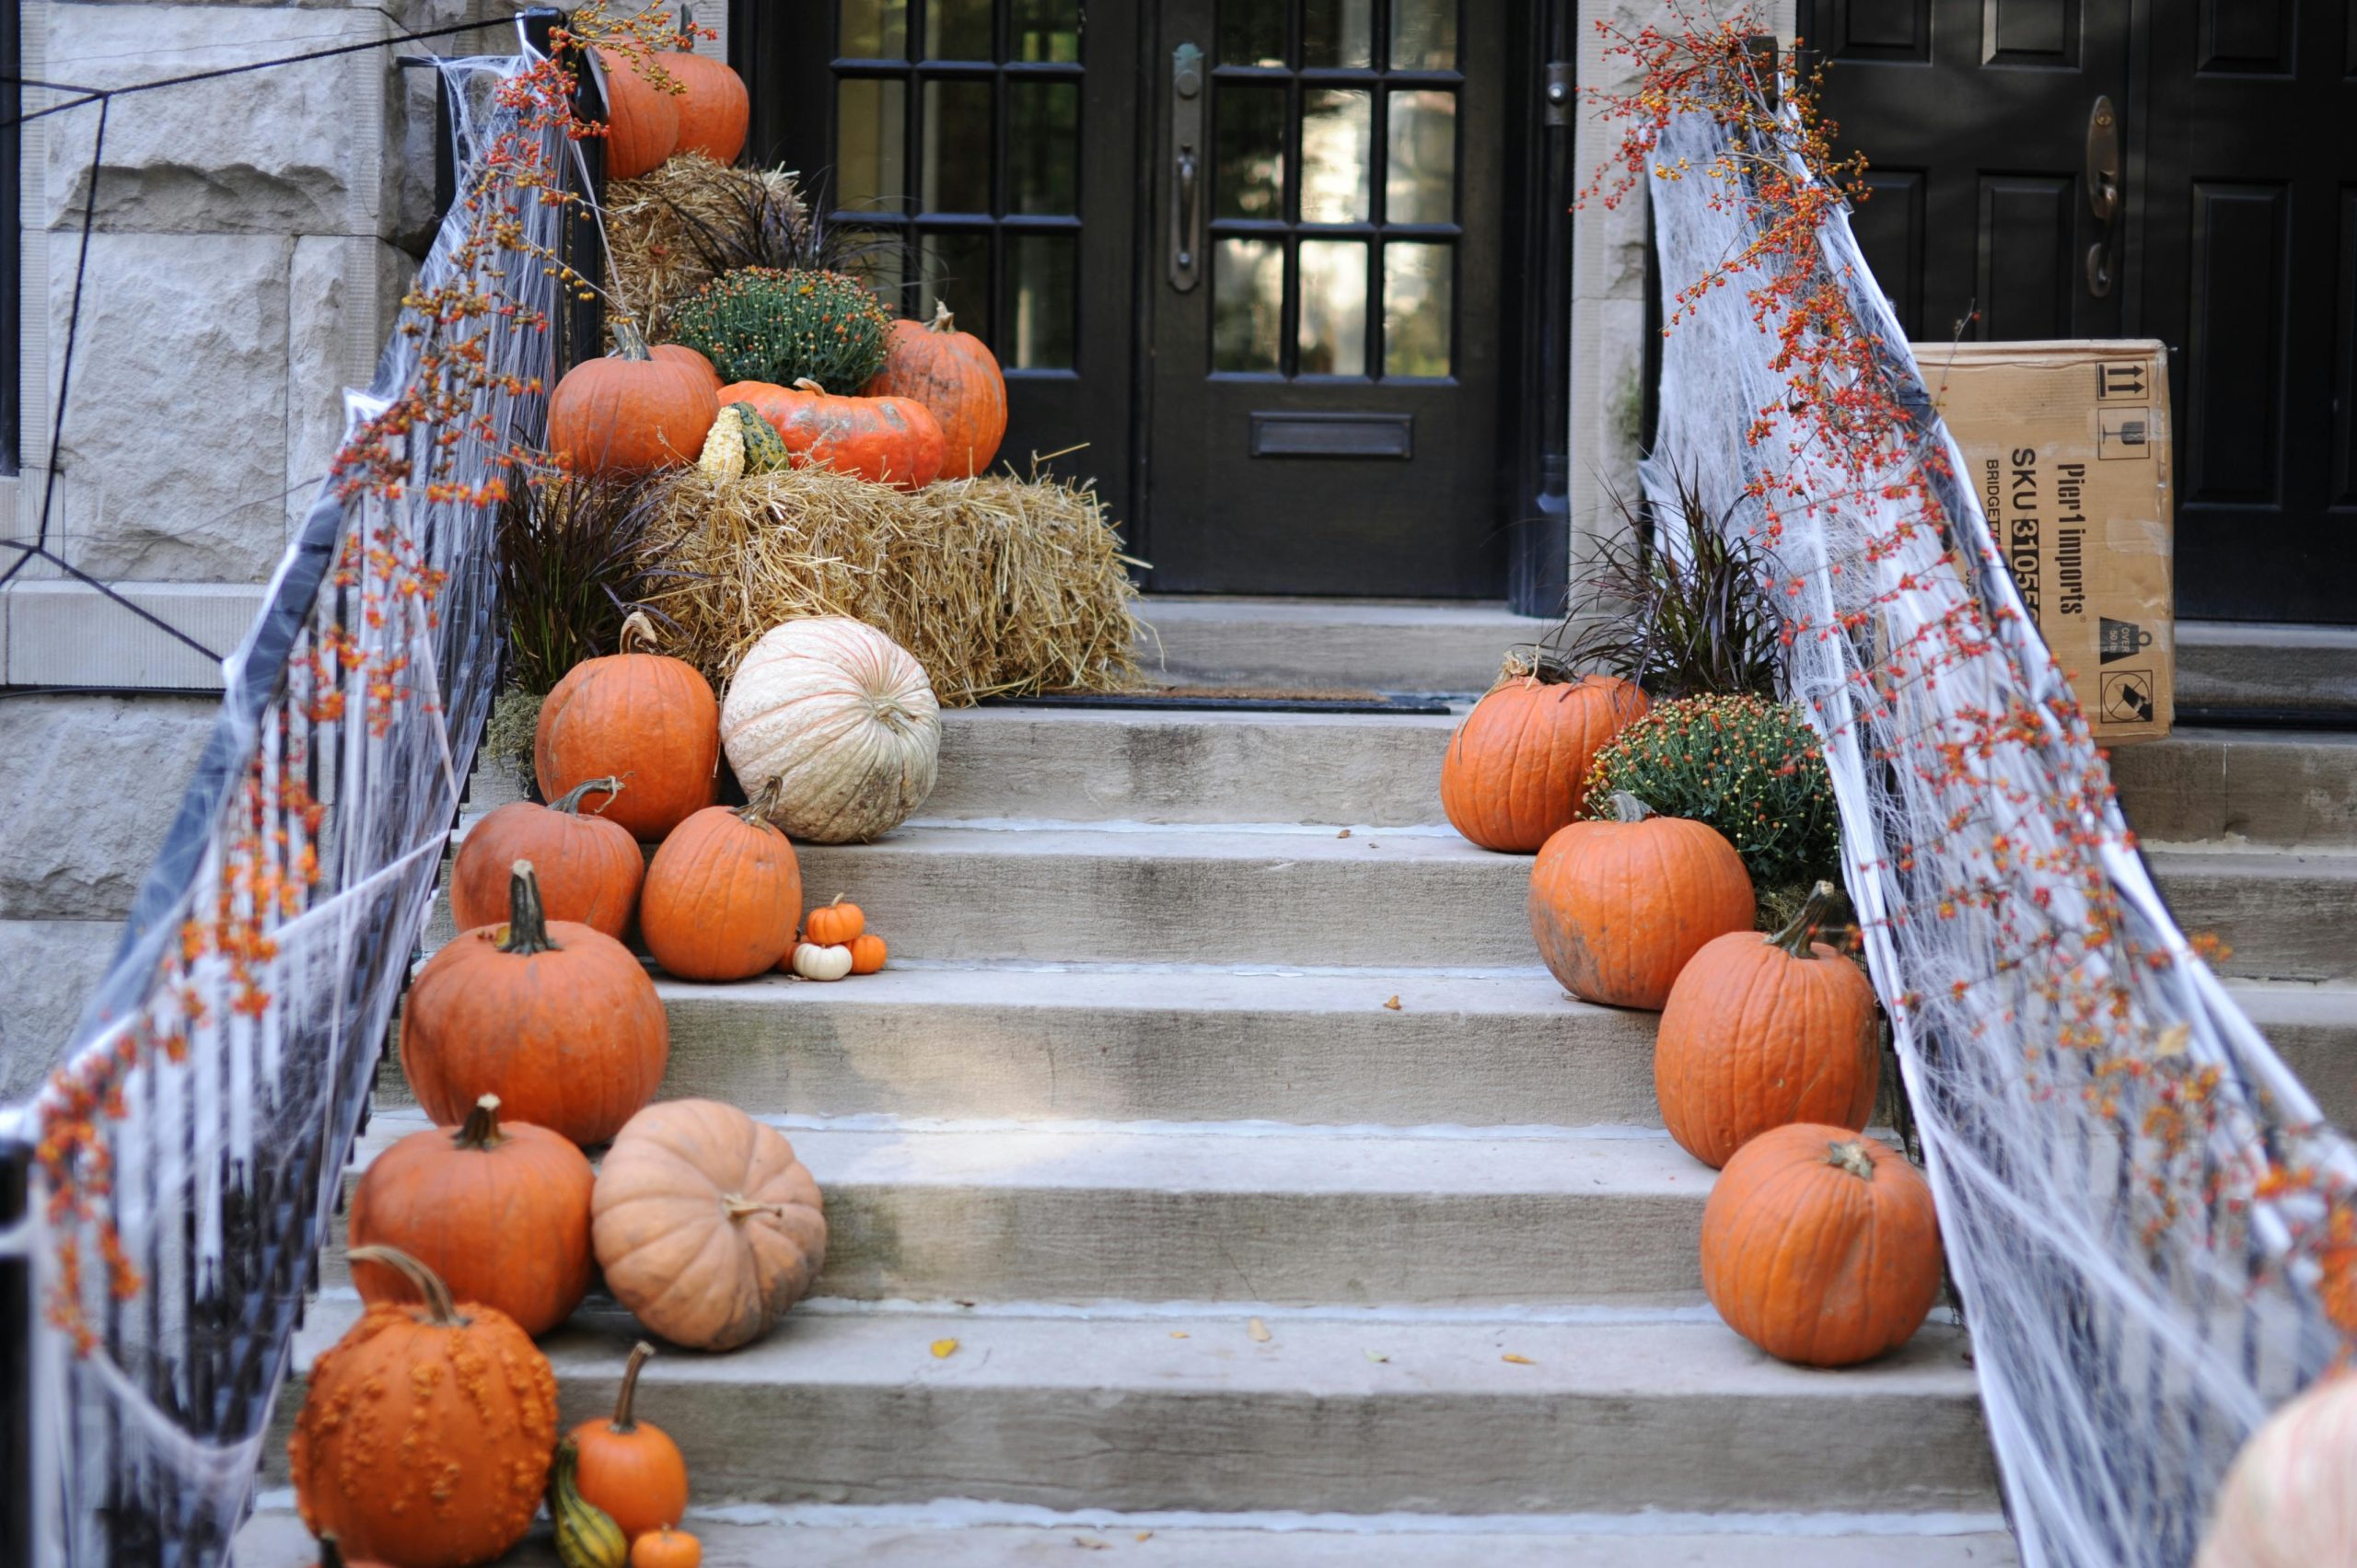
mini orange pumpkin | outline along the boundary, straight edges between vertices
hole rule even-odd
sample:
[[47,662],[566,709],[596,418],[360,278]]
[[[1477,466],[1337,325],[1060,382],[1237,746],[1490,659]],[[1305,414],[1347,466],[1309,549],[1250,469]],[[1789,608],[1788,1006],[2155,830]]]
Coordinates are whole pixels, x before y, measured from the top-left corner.
[[559,465],[575,472],[637,473],[695,462],[720,409],[708,361],[700,369],[675,357],[651,355],[635,326],[626,321],[615,322],[615,353],[576,365],[564,375],[551,396],[548,412],[548,447]]
[[623,778],[629,787],[617,796],[593,789],[580,796],[575,805],[620,824],[641,842],[659,841],[689,815],[714,803],[718,795],[719,705],[704,675],[682,660],[653,652],[654,628],[643,612],[634,612],[623,625],[621,652],[576,664],[544,700],[535,735],[535,771],[540,792],[551,799],[569,794],[579,784],[610,775]]
[[507,1114],[586,1145],[605,1141],[654,1097],[668,1059],[668,1021],[662,1003],[639,959],[620,943],[585,924],[545,921],[531,865],[519,860],[514,867],[509,923],[468,931],[443,947],[421,970],[408,994],[399,1040],[402,1070],[421,1107],[438,1122],[457,1124],[483,1093],[496,1094]]
[[839,894],[830,903],[811,909],[804,921],[804,939],[819,946],[848,946],[865,930],[864,914],[858,905],[844,902],[844,895]]
[[1737,931],[1712,939],[1687,962],[1672,988],[1657,1030],[1655,1056],[1657,1098],[1666,1128],[1680,1145],[1708,1166],[1722,1167],[1747,1140],[1771,1128],[1792,1122],[1832,1123],[1861,1131],[1873,1112],[1881,1068],[1873,988],[1857,966],[1830,946],[1810,941],[1835,893],[1830,883],[1819,882],[1795,920],[1772,937]]
[[1942,1288],[1942,1251],[1930,1185],[1903,1156],[1876,1141],[1831,1125],[1795,1123],[1761,1132],[1735,1154],[1716,1180],[1705,1205],[1701,1249],[1704,1288],[1713,1307],[1735,1330],[1779,1359],[1821,1367],[1849,1365],[1876,1357],[1904,1343],[1927,1317]]
[[1586,1001],[1659,1010],[1686,962],[1714,936],[1752,928],[1756,912],[1750,878],[1736,851],[1716,830],[1699,821],[1654,816],[1632,796],[1614,795],[1615,819],[1573,822],[1550,836],[1533,865],[1528,905],[1534,937],[1550,971],[1573,994]]
[[885,366],[862,391],[865,397],[900,396],[921,401],[934,415],[944,434],[945,450],[938,478],[965,479],[987,471],[1003,440],[1008,417],[1004,375],[993,352],[972,334],[958,331],[946,301],[938,301],[932,321],[898,320],[892,328]]
[[676,1444],[659,1426],[634,1419],[634,1398],[641,1369],[655,1352],[654,1346],[642,1341],[635,1345],[627,1362],[612,1418],[586,1420],[570,1434],[578,1449],[575,1485],[581,1497],[606,1511],[631,1541],[661,1527],[677,1525],[683,1518],[690,1490],[685,1462]]
[[581,799],[594,791],[610,803],[627,788],[624,780],[611,776],[581,782],[548,807],[523,800],[492,810],[468,832],[453,862],[448,894],[453,921],[460,931],[506,922],[511,868],[519,858],[533,863],[548,918],[582,923],[620,940],[628,925],[644,872],[645,857],[630,831],[615,820],[579,812]]
[[[656,83],[641,61],[621,51],[595,51],[610,113],[606,142],[607,177],[611,180],[632,180],[653,170],[672,156],[680,133],[679,95]],[[672,64],[668,51],[660,58],[667,73]]]
[[[395,1246],[440,1276],[457,1296],[500,1309],[534,1337],[556,1328],[580,1304],[593,1274],[588,1212],[595,1174],[576,1145],[559,1134],[528,1123],[499,1121],[499,1098],[486,1093],[459,1127],[422,1131],[404,1137],[372,1161],[352,1191],[348,1225],[351,1244]],[[394,1271],[380,1264],[354,1262],[352,1281],[365,1302],[404,1300],[409,1293]]]
[[1441,779],[1441,803],[1452,825],[1467,839],[1487,849],[1525,854],[1539,850],[1556,830],[1577,818],[1586,794],[1588,771],[1596,753],[1649,705],[1642,689],[1624,679],[1596,674],[1574,679],[1546,662],[1509,659],[1504,672],[1457,728],[1446,753]]
[[880,971],[886,965],[888,955],[886,940],[872,933],[863,933],[849,944],[853,959],[851,972],[854,976],[870,974]]
[[828,393],[818,382],[806,378],[796,383],[784,401],[759,397],[746,399],[778,432],[796,467],[825,466],[874,482],[912,492],[933,482],[942,469],[946,442],[939,424],[926,406],[911,398],[843,396]]
[[795,854],[786,836],[763,817],[775,795],[774,781],[754,802],[741,808],[710,807],[688,819],[666,839],[648,867],[641,902],[641,933],[648,949],[668,972],[691,981],[735,981],[772,969],[792,945],[802,908],[802,884]]
[[461,1568],[495,1560],[527,1534],[546,1486],[557,1434],[556,1384],[551,1365],[522,1329],[497,1309],[470,1303],[461,1312],[438,1277],[393,1248],[360,1248],[349,1255],[355,1263],[385,1263],[408,1279],[424,1304],[376,1303],[314,1363],[288,1448],[297,1510],[307,1529],[333,1537],[349,1554],[418,1568]]
[[639,1538],[633,1545],[629,1568],[700,1568],[702,1561],[701,1544],[697,1537],[668,1527]]

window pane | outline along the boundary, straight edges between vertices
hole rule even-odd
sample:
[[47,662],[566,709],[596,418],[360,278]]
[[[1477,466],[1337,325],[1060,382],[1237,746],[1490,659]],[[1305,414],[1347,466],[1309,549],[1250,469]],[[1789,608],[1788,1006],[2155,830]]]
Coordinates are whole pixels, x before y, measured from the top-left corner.
[[1303,375],[1363,375],[1366,373],[1365,342],[1366,329],[1367,246],[1360,241],[1303,240],[1300,246],[1299,373]]
[[1019,81],[1010,84],[1010,211],[1021,214],[1070,215],[1077,213],[1077,124],[1080,99],[1079,85],[1073,82],[1041,83]]
[[1387,222],[1406,224],[1447,223],[1454,219],[1455,122],[1456,94],[1441,91],[1401,91],[1389,95],[1387,139]]
[[1007,251],[1009,269],[1005,344],[999,349],[1009,366],[1022,369],[1070,369],[1074,364],[1077,304],[1076,236],[1065,235],[1010,235]]
[[928,0],[926,10],[926,60],[991,61],[994,58],[991,29],[993,0]]
[[1392,377],[1446,377],[1451,374],[1451,331],[1454,250],[1448,245],[1395,242],[1385,247],[1384,282],[1385,375]]
[[987,81],[933,81],[924,86],[924,155],[922,172],[924,212],[991,213],[993,85]]
[[1014,21],[1011,58],[1025,62],[1076,63],[1079,58],[1079,0],[1015,0]]
[[1303,63],[1306,67],[1334,67],[1364,68],[1372,64],[1371,27],[1374,0],[1306,0],[1304,19]]
[[946,303],[958,319],[958,327],[996,346],[991,310],[990,263],[991,240],[988,231],[928,232],[922,238],[922,277],[913,319],[931,319],[937,303]]
[[1300,220],[1305,223],[1363,222],[1370,216],[1370,152],[1372,94],[1364,90],[1309,89],[1303,93],[1301,206]]
[[1220,0],[1217,58],[1220,64],[1282,66],[1285,64],[1287,0]]
[[892,311],[900,312],[913,308],[913,302],[904,298],[901,292],[904,277],[904,242],[900,229],[863,230],[850,229],[847,236],[851,252],[841,263],[839,269],[865,283]]
[[1218,216],[1276,219],[1283,218],[1284,134],[1287,93],[1282,86],[1251,86],[1222,82],[1216,93],[1217,127],[1214,213]]
[[905,154],[905,87],[898,79],[846,78],[838,83],[838,157],[836,205],[848,209],[902,208],[908,192]]
[[1283,285],[1283,250],[1272,241],[1228,238],[1214,243],[1213,369],[1223,371],[1278,371]]
[[1391,29],[1390,63],[1394,68],[1447,70],[1457,67],[1457,0],[1390,0]]
[[905,59],[907,51],[906,0],[841,0],[841,57]]

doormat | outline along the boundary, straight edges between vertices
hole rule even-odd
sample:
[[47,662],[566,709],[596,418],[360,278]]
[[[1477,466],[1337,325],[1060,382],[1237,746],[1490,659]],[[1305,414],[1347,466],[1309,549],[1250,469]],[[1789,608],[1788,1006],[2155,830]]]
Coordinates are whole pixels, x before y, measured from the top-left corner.
[[1176,686],[1141,691],[1059,693],[986,699],[989,705],[1048,706],[1104,709],[1241,711],[1279,713],[1446,714],[1451,711],[1446,701],[1424,696],[1392,696],[1369,690]]

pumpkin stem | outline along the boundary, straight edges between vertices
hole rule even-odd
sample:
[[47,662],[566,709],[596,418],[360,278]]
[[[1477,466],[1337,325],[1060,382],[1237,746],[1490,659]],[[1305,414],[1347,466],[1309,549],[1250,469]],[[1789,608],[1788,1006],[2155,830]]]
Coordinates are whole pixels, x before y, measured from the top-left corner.
[[498,1095],[486,1093],[480,1098],[453,1139],[458,1148],[483,1153],[495,1148],[508,1140],[499,1124],[498,1112],[500,1102]]
[[1875,1174],[1873,1162],[1863,1142],[1855,1139],[1828,1144],[1827,1163],[1861,1179],[1871,1181]]
[[369,1245],[348,1249],[347,1258],[351,1261],[379,1263],[395,1271],[419,1293],[426,1311],[422,1320],[436,1328],[464,1327],[471,1320],[459,1315],[446,1282],[422,1262],[399,1249],[381,1245]]
[[932,319],[927,325],[929,331],[949,333],[956,331],[954,318],[945,300],[937,297],[935,312]]
[[1500,674],[1492,688],[1524,680],[1545,684],[1568,684],[1576,679],[1569,664],[1550,650],[1534,644],[1510,649],[1504,657]]
[[826,389],[817,379],[804,376],[792,383],[793,389],[807,391],[815,395],[826,395]]
[[659,634],[652,620],[643,609],[633,610],[622,623],[618,639],[618,652],[657,651],[660,642]]
[[758,1202],[747,1198],[740,1193],[729,1193],[722,1199],[725,1215],[732,1221],[740,1220],[756,1214],[783,1214],[784,1205]]
[[1801,909],[1790,923],[1766,940],[1797,959],[1814,959],[1812,939],[1836,893],[1831,881],[1819,880],[1815,885]]
[[618,357],[628,360],[642,361],[651,360],[651,355],[640,328],[633,321],[625,318],[617,317],[612,323],[612,331],[616,345]]
[[625,786],[625,782],[620,775],[585,781],[550,805],[550,809],[565,814],[578,814],[581,801],[588,793],[605,793],[610,798],[596,809],[600,816],[611,802],[611,796],[618,795]]
[[651,1343],[642,1341],[635,1344],[629,1357],[621,1381],[613,1417],[609,1429],[617,1434],[627,1434],[635,1431],[633,1407],[635,1388],[644,1365],[656,1352]]
[[775,827],[771,817],[783,792],[783,776],[778,774],[765,783],[736,814],[749,825],[760,827]]
[[1638,823],[1654,815],[1652,809],[1633,795],[1626,791],[1616,791],[1611,796],[1612,819],[1621,823]]
[[510,915],[505,935],[498,945],[500,952],[526,956],[558,950],[548,931],[545,911],[531,862],[519,859],[511,866]]

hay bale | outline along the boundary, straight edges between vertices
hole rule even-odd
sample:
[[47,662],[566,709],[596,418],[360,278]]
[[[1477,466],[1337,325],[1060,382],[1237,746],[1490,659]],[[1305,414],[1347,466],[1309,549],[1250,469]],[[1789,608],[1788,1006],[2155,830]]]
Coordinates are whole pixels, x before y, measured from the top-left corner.
[[619,303],[635,312],[650,343],[670,340],[672,309],[718,273],[750,264],[790,266],[808,239],[809,217],[791,172],[726,167],[700,153],[679,153],[640,179],[611,183],[607,193],[603,220],[611,250],[609,288]]
[[821,469],[797,469],[722,481],[689,469],[667,480],[653,503],[658,563],[683,575],[651,602],[675,627],[668,650],[698,665],[722,691],[747,647],[780,621],[808,615],[851,615],[887,633],[923,663],[944,706],[968,706],[983,697],[1059,691],[1121,691],[1137,687],[1135,589],[1097,494],[1085,484],[999,476],[940,482],[911,494]]

